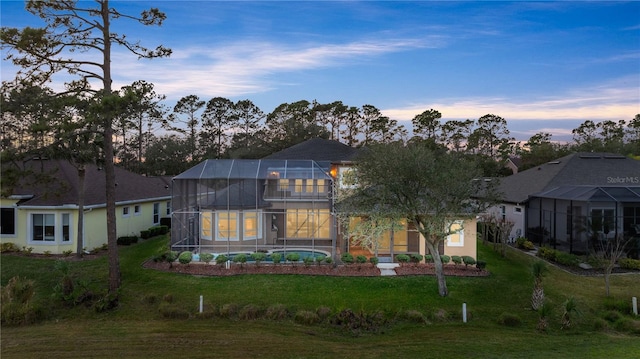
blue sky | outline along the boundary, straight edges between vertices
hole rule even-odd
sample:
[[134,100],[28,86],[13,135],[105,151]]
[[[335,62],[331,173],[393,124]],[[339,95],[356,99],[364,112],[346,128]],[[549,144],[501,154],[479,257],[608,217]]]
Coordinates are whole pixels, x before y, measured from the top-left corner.
[[[336,2],[154,1],[112,2],[123,13],[136,13],[153,5],[167,14],[163,27],[146,27],[121,19],[114,22],[113,29],[152,48],[161,44],[172,48],[174,54],[168,59],[138,60],[121,49],[114,49],[113,68],[115,85],[120,86],[142,79],[155,84],[157,92],[167,95],[170,107],[182,96],[195,94],[206,100],[219,96],[234,100],[250,99],[267,114],[281,103],[306,100],[324,103],[339,100],[350,106],[375,105],[384,114],[410,127],[410,119],[431,107],[443,113],[443,121],[455,119],[475,119],[490,113],[504,117],[514,137],[524,140],[539,131],[552,132],[554,140],[571,140],[571,130],[586,120],[630,120],[640,112],[640,2],[435,2],[425,1],[403,2]],[[1,0],[1,26],[20,27],[41,25],[40,20],[23,10],[23,2]],[[16,69],[2,61],[2,80],[12,80]]]

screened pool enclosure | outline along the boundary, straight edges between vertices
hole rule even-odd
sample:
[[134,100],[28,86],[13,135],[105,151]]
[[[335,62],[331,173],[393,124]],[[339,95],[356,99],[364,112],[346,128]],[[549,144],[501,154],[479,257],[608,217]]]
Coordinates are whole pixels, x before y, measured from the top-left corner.
[[335,254],[336,222],[333,215],[331,163],[308,160],[207,160],[173,178],[171,244],[172,250],[180,251],[187,250],[202,253],[228,253],[266,251],[276,249],[299,248],[323,250]]

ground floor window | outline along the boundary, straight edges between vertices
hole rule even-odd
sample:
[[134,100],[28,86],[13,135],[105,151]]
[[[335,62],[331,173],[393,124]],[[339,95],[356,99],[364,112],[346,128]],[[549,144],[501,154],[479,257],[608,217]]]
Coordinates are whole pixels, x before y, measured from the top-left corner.
[[591,217],[591,230],[593,234],[603,234],[606,236],[611,232],[615,232],[615,216],[614,209],[608,209],[598,208],[596,209],[591,209],[590,217]]
[[261,227],[261,216],[259,211],[243,211],[243,240],[251,240],[259,238],[259,231]]
[[288,209],[286,213],[286,235],[288,238],[299,239],[316,238],[329,239],[330,237],[331,228],[330,213],[328,209]]
[[227,241],[235,241],[239,240],[238,231],[238,212],[232,211],[227,212],[216,212],[216,240]]
[[58,214],[52,213],[32,213],[30,216],[30,239],[34,242],[70,242],[72,237],[71,226],[71,214],[67,213]]
[[200,224],[201,238],[207,240],[212,240],[212,229],[213,225],[212,212],[202,212],[200,215]]
[[464,238],[463,221],[456,221],[451,224],[449,232],[450,233],[447,237],[447,246],[454,247],[460,247],[464,246]]
[[1,222],[0,227],[0,235],[16,235],[16,221],[15,208],[6,207],[1,208],[0,219]]

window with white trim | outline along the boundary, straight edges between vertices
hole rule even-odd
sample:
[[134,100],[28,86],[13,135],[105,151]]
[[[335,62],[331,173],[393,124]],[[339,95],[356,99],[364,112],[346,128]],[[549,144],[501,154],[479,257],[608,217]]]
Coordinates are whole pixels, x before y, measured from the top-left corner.
[[153,224],[159,224],[160,220],[160,203],[154,203],[153,206]]
[[259,234],[261,233],[262,223],[262,217],[260,211],[243,211],[243,240],[251,240],[259,238]]
[[171,215],[171,201],[167,201],[166,204],[166,215],[169,216]]
[[238,232],[238,211],[230,211],[228,212],[216,212],[216,240],[221,241],[239,241]]
[[212,212],[201,212],[200,217],[200,226],[201,238],[207,240],[212,240],[213,220]]
[[139,205],[135,205],[134,208],[134,215],[136,215],[136,216],[141,214],[141,206]]
[[464,234],[463,221],[454,221],[450,226],[449,230],[450,234],[447,237],[447,246],[454,247],[460,247],[464,246]]
[[122,207],[122,216],[124,217],[128,217],[130,214],[130,209],[127,205],[126,207]]
[[33,243],[69,243],[72,239],[72,218],[70,213],[31,213],[28,218],[29,234],[29,241]]
[[286,213],[286,236],[289,238],[330,238],[330,214],[328,209],[288,209]]

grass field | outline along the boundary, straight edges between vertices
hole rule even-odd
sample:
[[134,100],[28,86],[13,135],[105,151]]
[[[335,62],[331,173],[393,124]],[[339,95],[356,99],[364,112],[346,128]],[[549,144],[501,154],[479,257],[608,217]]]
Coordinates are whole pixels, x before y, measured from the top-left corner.
[[[504,259],[484,245],[479,244],[479,259],[485,260],[492,275],[484,278],[447,278],[450,294],[447,298],[438,297],[436,279],[428,276],[359,278],[313,277],[294,275],[248,275],[232,277],[196,277],[143,269],[141,264],[168,243],[165,238],[155,238],[121,250],[122,285],[120,306],[114,310],[98,314],[92,307],[63,305],[53,297],[53,287],[60,282],[60,273],[55,270],[56,260],[6,255],[1,256],[1,282],[3,286],[16,275],[35,280],[35,301],[47,310],[47,319],[38,324],[23,326],[3,326],[1,334],[1,358],[149,358],[206,358],[215,357],[238,358],[262,357],[267,358],[454,358],[469,357],[492,358],[638,358],[640,351],[640,322],[628,313],[632,296],[640,297],[640,274],[613,276],[610,299],[605,297],[604,280],[600,277],[579,277],[552,267],[544,282],[547,299],[552,308],[547,333],[536,330],[539,315],[528,308],[533,280],[528,270],[535,258],[511,249]],[[295,312],[314,312],[327,307],[333,314],[349,309],[368,318],[379,312],[388,322],[375,326],[375,331],[347,330],[325,322],[310,324],[295,319]],[[107,282],[106,257],[95,260],[71,263],[71,273],[95,292],[103,291]],[[562,303],[569,297],[575,298],[580,312],[572,329],[561,330]],[[242,319],[238,312],[223,315],[224,309],[250,307],[260,314],[255,319]],[[268,319],[264,313],[279,304],[291,314],[285,319]],[[512,327],[499,324],[497,319],[505,312],[520,319],[520,325]],[[468,323],[462,323],[461,309],[465,302],[470,315]],[[205,315],[197,315],[200,295],[204,297]],[[416,321],[416,313],[422,315],[427,321]]]

